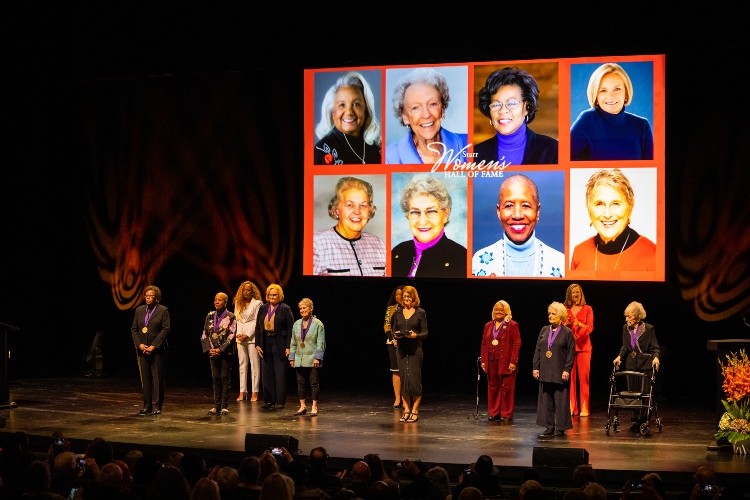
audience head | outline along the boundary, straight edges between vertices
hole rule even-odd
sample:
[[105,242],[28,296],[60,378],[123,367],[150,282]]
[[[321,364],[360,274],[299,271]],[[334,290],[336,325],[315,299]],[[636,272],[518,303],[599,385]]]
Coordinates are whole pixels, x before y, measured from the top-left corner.
[[586,496],[588,500],[607,500],[607,493],[605,488],[601,484],[594,482],[590,482],[584,487],[583,491]]
[[368,483],[371,476],[370,469],[367,463],[363,461],[360,461],[355,463],[352,467],[351,474],[352,482],[357,482]]
[[572,489],[568,491],[565,495],[563,500],[588,500],[588,498],[582,489],[576,488],[577,489]]
[[279,472],[279,467],[275,456],[270,453],[263,453],[259,459],[260,465],[260,475],[259,480],[262,485],[264,483],[266,478],[272,474]]
[[222,467],[216,475],[216,481],[218,484],[221,492],[234,492],[237,488],[239,480],[238,472],[233,467]]
[[368,464],[370,472],[370,484],[375,482],[384,480],[387,476],[385,472],[384,465],[378,454],[368,454],[364,456],[364,462]]
[[244,459],[238,472],[239,479],[239,483],[248,486],[258,485],[260,470],[260,463],[257,457],[249,456]]
[[165,465],[158,471],[146,497],[146,500],[167,498],[177,500],[190,498],[189,486],[184,476],[180,470],[175,467],[169,465]]
[[711,485],[715,485],[715,473],[710,467],[706,466],[700,466],[693,477],[696,483],[702,486]]
[[172,466],[179,469],[180,467],[180,462],[182,458],[184,455],[182,452],[176,451],[169,455],[167,459],[167,463]]
[[309,464],[311,469],[316,470],[323,470],[325,469],[328,456],[326,449],[322,447],[318,447],[311,450],[309,458]]
[[542,485],[538,481],[534,480],[526,480],[521,486],[519,490],[518,497],[519,500],[523,500],[526,493],[532,490],[542,489]]
[[116,463],[107,463],[100,470],[100,477],[99,482],[102,487],[117,489],[121,489],[123,484],[123,471]]
[[190,453],[185,455],[184,455],[180,462],[180,468],[188,483],[191,488],[195,487],[200,479],[207,476],[206,463],[199,455]]
[[101,468],[105,465],[114,462],[114,455],[112,447],[109,443],[102,438],[96,438],[93,443],[92,451],[92,455],[95,460],[97,465]]
[[265,479],[261,488],[260,497],[259,495],[260,500],[292,500],[295,492],[294,482],[287,476],[276,472],[271,474]]
[[522,483],[531,480],[539,481],[540,477],[538,470],[532,467],[525,469],[523,473],[522,474]]
[[45,461],[34,460],[29,464],[26,473],[26,484],[28,489],[32,491],[44,491],[49,489],[51,478],[49,466]]
[[384,481],[374,481],[370,487],[368,493],[368,500],[390,500],[393,498],[389,487]]
[[484,497],[480,489],[470,486],[466,486],[460,493],[457,500],[484,500]]
[[56,456],[54,460],[54,471],[57,476],[71,477],[72,478],[77,477],[78,473],[76,466],[77,466],[77,456],[72,452],[63,452]]
[[572,476],[573,486],[576,488],[583,488],[586,484],[596,482],[596,476],[595,472],[593,468],[590,464],[583,464],[575,467]]
[[124,460],[128,467],[130,471],[131,476],[135,474],[136,465],[139,459],[143,457],[143,453],[139,450],[131,450],[125,454]]
[[440,498],[444,498],[451,494],[449,476],[446,470],[438,465],[428,470],[426,474],[431,483],[438,493]]
[[209,479],[206,477],[202,477],[197,482],[194,487],[190,496],[190,500],[221,500],[220,497],[218,484],[214,481]]

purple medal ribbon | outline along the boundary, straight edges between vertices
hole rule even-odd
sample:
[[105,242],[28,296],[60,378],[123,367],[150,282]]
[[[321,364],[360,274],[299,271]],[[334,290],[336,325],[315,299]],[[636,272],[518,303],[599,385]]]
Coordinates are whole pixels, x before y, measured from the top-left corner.
[[498,327],[494,326],[498,323],[495,322],[495,325],[493,325],[493,338],[496,339],[502,327],[502,329],[504,329],[506,325],[505,321],[502,321],[501,324],[502,325]]
[[637,344],[638,335],[641,325],[638,325],[635,329],[630,331],[631,343],[631,350],[635,352]]
[[225,308],[222,314],[220,315],[219,316],[217,312],[214,316],[213,329],[214,332],[216,332],[219,330],[219,325],[224,318],[227,314],[228,310]]
[[307,323],[307,327],[305,327],[301,328],[301,341],[304,342],[306,336],[311,326],[312,322],[312,317],[310,317]]
[[267,321],[270,321],[271,317],[275,314],[276,309],[279,307],[280,303],[275,306],[269,306],[269,308],[267,314]]
[[148,307],[147,307],[145,316],[144,320],[145,326],[147,326],[149,322],[155,311],[156,307],[155,305],[151,310],[150,313]]
[[554,334],[552,329],[551,328],[550,333],[548,340],[548,351],[551,351],[551,347],[555,339],[561,328],[561,325],[557,325],[559,326],[554,330]]

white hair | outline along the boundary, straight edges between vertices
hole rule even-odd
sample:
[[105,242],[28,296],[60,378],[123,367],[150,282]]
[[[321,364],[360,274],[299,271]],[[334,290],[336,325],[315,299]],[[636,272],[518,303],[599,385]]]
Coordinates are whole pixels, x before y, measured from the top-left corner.
[[326,93],[321,106],[321,120],[316,126],[315,131],[318,138],[322,139],[335,127],[332,118],[335,96],[339,89],[343,87],[357,87],[362,93],[366,102],[367,116],[363,125],[362,136],[367,144],[381,144],[381,131],[380,124],[377,118],[374,103],[374,96],[370,86],[362,75],[357,72],[348,72],[338,78],[335,84],[331,86]]

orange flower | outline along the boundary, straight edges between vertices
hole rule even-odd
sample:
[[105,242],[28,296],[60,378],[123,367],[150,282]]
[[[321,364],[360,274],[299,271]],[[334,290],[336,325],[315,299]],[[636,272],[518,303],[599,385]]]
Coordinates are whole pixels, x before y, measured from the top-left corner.
[[727,402],[740,401],[750,396],[750,361],[744,349],[741,349],[738,357],[737,353],[731,353],[727,355],[728,363],[725,365],[721,365],[721,369],[724,380],[722,387],[725,393]]

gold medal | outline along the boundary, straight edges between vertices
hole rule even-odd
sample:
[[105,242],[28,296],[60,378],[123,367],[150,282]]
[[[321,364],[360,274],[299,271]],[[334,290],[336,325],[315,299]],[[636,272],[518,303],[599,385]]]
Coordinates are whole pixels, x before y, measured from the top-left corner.
[[497,339],[493,339],[492,342],[491,342],[493,346],[497,346],[499,343]]
[[637,354],[634,350],[632,353],[631,351],[631,356],[632,358],[636,358]]
[[546,355],[547,358],[551,358],[552,356],[552,351],[548,350],[545,355]]
[[305,348],[305,343],[303,342],[301,342],[300,345],[301,348]]
[[148,333],[148,329],[145,325],[142,329],[142,333]]
[[265,324],[265,330],[269,331],[273,330],[273,326],[270,321],[266,321]]

